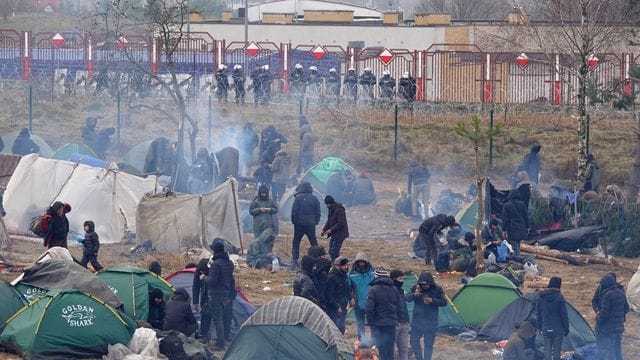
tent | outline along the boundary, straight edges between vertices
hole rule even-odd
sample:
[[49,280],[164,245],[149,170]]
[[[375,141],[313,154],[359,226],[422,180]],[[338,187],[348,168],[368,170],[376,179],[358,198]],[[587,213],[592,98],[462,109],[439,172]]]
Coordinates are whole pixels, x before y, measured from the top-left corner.
[[67,214],[72,231],[82,232],[82,224],[89,219],[96,221],[96,231],[99,235],[101,243],[118,243],[130,232],[135,232],[136,228],[135,214],[138,203],[145,193],[154,191],[156,187],[155,176],[144,179],[113,169],[100,169],[58,160],[40,158],[35,153],[23,157],[10,180],[4,196],[4,201],[7,214],[4,219],[10,233],[33,236],[28,227],[32,218],[43,213],[54,201],[62,201],[70,204],[73,210]]
[[[278,214],[280,218],[286,221],[291,221],[291,213],[296,192],[294,188],[289,188],[284,194],[281,199],[279,205]],[[320,203],[321,214],[321,218],[320,223],[323,224],[326,220],[328,215],[328,211],[327,207],[323,204],[324,195],[321,193],[314,186],[313,193],[318,199]]]
[[50,157],[51,159],[60,160],[65,160],[70,161],[73,154],[77,154],[83,156],[87,156],[92,158],[99,159],[98,155],[90,148],[86,145],[73,143],[68,143],[56,149],[56,150]]
[[540,245],[547,246],[550,248],[568,252],[572,252],[582,248],[588,248],[595,247],[598,243],[597,239],[604,233],[605,226],[599,225],[593,225],[553,233],[544,237],[538,241]]
[[478,276],[469,282],[453,297],[452,302],[460,312],[460,316],[465,323],[471,326],[481,326],[495,314],[521,295],[520,292],[514,284],[505,277],[496,273],[483,273]]
[[[239,290],[233,303],[233,318],[231,328],[231,333],[235,335],[239,332],[241,325],[256,311],[256,307],[249,302]],[[185,268],[187,269],[182,269],[166,277],[165,280],[175,288],[184,288],[188,292],[190,297],[193,299],[193,294],[192,290],[194,274],[196,270],[195,268]],[[215,326],[211,326],[210,335],[213,339],[215,336]],[[198,320],[200,316],[198,311],[193,313]]]
[[38,297],[53,289],[76,289],[88,293],[115,308],[121,306],[122,302],[106,284],[95,275],[85,268],[75,262],[59,259],[50,259],[50,260],[39,263],[25,270],[23,274],[17,280],[12,283],[17,291],[23,295],[28,301],[32,301]]
[[[494,341],[508,339],[511,334],[516,331],[516,326],[525,320],[537,317],[535,312],[538,295],[537,291],[525,295],[514,300],[486,322],[478,332],[478,338]],[[564,338],[563,343],[563,351],[571,351],[589,345],[595,345],[595,335],[589,324],[575,308],[568,302],[566,304],[570,328],[569,335]],[[542,342],[541,337],[538,337],[538,341]]]
[[326,193],[326,183],[333,172],[337,170],[350,170],[357,178],[357,173],[354,168],[353,168],[340,158],[336,157],[326,157],[309,169],[303,176],[300,182],[308,182],[321,193]]
[[[0,152],[7,154],[12,154],[12,148],[15,141],[18,135],[20,130],[18,130],[2,135],[1,138],[4,143],[4,147]],[[52,148],[39,136],[31,133],[31,139],[38,145],[40,149],[39,154],[44,157],[49,158],[53,153]]]
[[2,324],[12,316],[19,310],[28,303],[26,299],[12,286],[7,282],[3,280],[0,280],[0,299],[2,299],[2,306],[0,306],[0,328]]
[[174,193],[168,193],[149,195],[144,196],[138,206],[136,216],[138,228],[136,239],[138,245],[147,240],[151,240],[158,251],[180,251],[190,247],[201,247],[207,249],[210,242],[216,237],[224,238],[236,247],[242,248],[241,228],[237,192],[237,182],[231,178],[208,193],[197,195]]
[[284,296],[276,299],[266,304],[255,312],[242,326],[240,331],[224,355],[223,360],[268,359],[289,360],[310,359],[319,360],[354,359],[353,348],[348,343],[335,325],[322,309],[305,298],[293,296]]
[[626,295],[627,300],[630,307],[635,313],[640,314],[640,264],[637,270],[631,278],[627,286]]
[[123,301],[125,313],[137,320],[147,320],[149,308],[149,294],[152,288],[159,288],[163,293],[165,302],[168,302],[173,293],[176,289],[163,279],[148,270],[133,266],[120,266],[106,269],[99,272],[97,276]]
[[102,301],[85,293],[75,290],[52,290],[44,296],[37,299],[21,309],[7,321],[5,326],[0,335],[0,342],[16,350],[30,358],[38,356],[54,358],[93,357],[98,357],[108,353],[108,345],[117,343],[128,344],[136,328],[136,324],[129,318]]
[[474,232],[477,225],[478,202],[479,201],[475,200],[465,205],[457,212],[455,216],[456,222],[460,224],[463,232]]

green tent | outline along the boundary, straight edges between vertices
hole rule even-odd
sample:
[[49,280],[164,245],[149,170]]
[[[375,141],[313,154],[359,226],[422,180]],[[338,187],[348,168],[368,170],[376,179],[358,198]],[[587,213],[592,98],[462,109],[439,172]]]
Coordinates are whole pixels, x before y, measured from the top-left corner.
[[14,288],[27,302],[31,302],[37,298],[46,294],[49,290],[41,288],[25,284],[20,282],[21,283],[16,284]]
[[61,160],[65,160],[69,161],[73,153],[79,154],[84,156],[88,156],[99,160],[98,154],[97,156],[94,151],[85,145],[81,144],[69,143],[64,145],[59,148],[51,155],[51,159]]
[[313,166],[305,173],[300,181],[301,182],[307,181],[316,189],[321,193],[325,194],[327,191],[326,184],[331,174],[337,170],[350,170],[357,178],[357,172],[353,168],[340,158],[336,157],[326,157],[318,163]]
[[[12,154],[12,148],[15,141],[18,135],[20,130],[1,135],[1,138],[4,143],[4,147],[0,152],[5,153]],[[40,148],[39,154],[43,157],[50,157],[53,153],[53,151],[49,145],[39,136],[32,133],[31,138]]]
[[0,306],[0,327],[2,327],[2,324],[24,306],[27,304],[26,299],[12,286],[4,280],[0,280],[0,299],[2,299],[2,306]]
[[51,290],[45,295],[20,309],[17,313],[7,320],[0,336],[0,342],[6,346],[13,348],[30,358],[37,355],[44,357],[49,356],[59,358],[88,357],[100,357],[108,352],[107,345],[119,343],[128,344],[136,328],[135,322],[100,300],[85,293],[75,290]]
[[224,355],[223,360],[269,359],[286,360],[312,359],[317,360],[350,360],[354,358],[353,349],[332,321],[321,308],[304,298],[293,296],[284,296],[276,299],[266,304],[255,312],[244,324]]
[[157,275],[145,269],[133,266],[120,266],[110,268],[100,271],[97,275],[120,299],[123,303],[125,312],[130,316],[136,320],[147,320],[149,308],[149,294],[152,288],[159,288],[163,293],[165,302],[168,301],[175,290],[173,286]]
[[464,206],[459,210],[455,216],[456,222],[460,224],[463,232],[474,232],[477,225],[478,201],[474,200]]
[[520,292],[514,284],[505,277],[496,273],[483,273],[472,280],[459,290],[452,300],[453,303],[459,311],[462,319],[466,324],[473,326],[481,326],[494,315],[514,300],[521,296]]

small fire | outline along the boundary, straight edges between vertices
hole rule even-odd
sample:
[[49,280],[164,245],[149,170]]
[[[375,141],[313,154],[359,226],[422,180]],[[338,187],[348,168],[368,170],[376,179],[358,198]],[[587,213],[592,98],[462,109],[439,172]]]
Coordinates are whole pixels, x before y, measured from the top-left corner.
[[[377,349],[375,345],[371,346],[363,345],[365,344],[357,339],[354,344],[355,352],[355,360],[379,360],[379,357]],[[371,342],[366,342],[369,343]]]

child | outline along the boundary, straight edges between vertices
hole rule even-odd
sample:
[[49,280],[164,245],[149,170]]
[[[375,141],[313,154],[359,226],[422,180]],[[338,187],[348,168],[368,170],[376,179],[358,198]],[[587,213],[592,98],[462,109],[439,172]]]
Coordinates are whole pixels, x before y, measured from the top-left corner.
[[83,227],[84,225],[85,235],[83,243],[83,256],[81,262],[81,266],[87,267],[87,265],[90,261],[95,271],[99,271],[104,268],[99,264],[97,259],[99,247],[100,246],[98,234],[95,231],[95,225],[93,221],[88,220],[84,222]]

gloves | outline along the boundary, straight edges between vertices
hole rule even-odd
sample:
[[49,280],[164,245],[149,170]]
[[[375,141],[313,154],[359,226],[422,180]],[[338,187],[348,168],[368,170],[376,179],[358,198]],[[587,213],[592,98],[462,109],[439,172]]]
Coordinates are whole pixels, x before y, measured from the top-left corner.
[[79,235],[74,238],[77,242],[82,243],[84,242],[84,237]]

